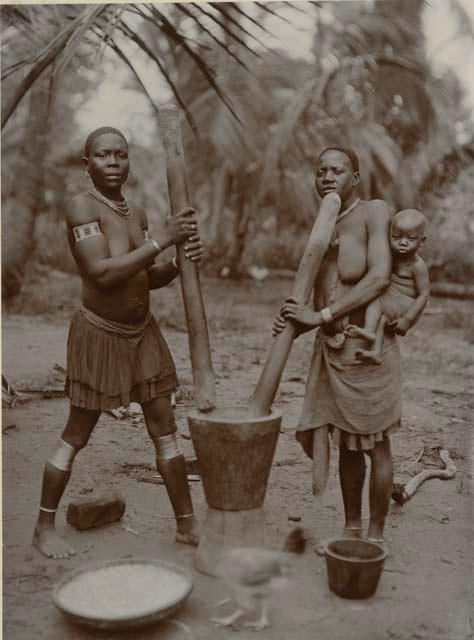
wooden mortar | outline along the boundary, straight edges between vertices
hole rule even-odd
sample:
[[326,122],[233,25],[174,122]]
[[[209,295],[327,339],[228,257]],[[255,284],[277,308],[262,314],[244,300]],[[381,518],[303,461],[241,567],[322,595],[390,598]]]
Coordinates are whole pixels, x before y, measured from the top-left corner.
[[[249,417],[246,408],[215,409],[215,389],[206,319],[197,266],[185,259],[181,246],[178,250],[183,297],[185,305],[195,389],[196,404],[199,411],[188,416],[190,430],[208,505],[207,517],[201,527],[200,542],[196,556],[196,565],[199,571],[215,576],[222,551],[238,545],[259,546],[264,544],[264,527],[263,504],[281,423],[281,413]],[[168,187],[172,214],[189,205],[189,199],[184,162],[178,111],[173,104],[160,108],[159,121],[166,153]]]
[[222,552],[237,546],[264,547],[265,524],[263,507],[267,485],[281,425],[281,413],[273,412],[266,416],[249,419],[246,407],[232,408],[218,409],[209,414],[193,413],[188,418],[193,444],[198,461],[208,508],[206,518],[201,528],[200,541],[195,560],[196,568],[209,575],[216,575]]
[[[248,407],[240,408],[215,409],[215,386],[206,319],[197,266],[185,259],[182,247],[178,247],[178,253],[195,388],[197,411],[188,416],[191,435],[200,470],[209,511],[201,528],[200,542],[196,556],[196,568],[210,575],[216,575],[222,551],[237,546],[263,546],[265,529],[263,506],[270,471],[281,425],[281,414],[270,411],[296,332],[292,324],[288,323],[284,331],[275,339],[260,379]],[[337,194],[330,194],[324,198],[295,279],[292,296],[306,304],[334,230],[341,203]],[[160,108],[160,126],[166,152],[168,187],[172,214],[189,205],[189,198],[185,170],[178,111],[173,104]]]

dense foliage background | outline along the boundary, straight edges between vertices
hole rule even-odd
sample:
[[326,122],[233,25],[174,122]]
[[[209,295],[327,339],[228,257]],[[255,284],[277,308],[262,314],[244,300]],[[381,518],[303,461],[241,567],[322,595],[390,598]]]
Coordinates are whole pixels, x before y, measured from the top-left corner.
[[[362,163],[361,197],[383,197],[394,211],[404,207],[421,207],[431,222],[425,254],[433,279],[462,283],[471,281],[474,269],[470,255],[474,231],[474,146],[472,114],[464,107],[462,84],[452,71],[440,73],[428,56],[423,31],[424,0],[364,0],[351,2],[247,3],[155,5],[2,5],[1,10],[2,52],[2,298],[15,299],[28,281],[54,270],[69,273],[75,270],[65,239],[63,215],[65,199],[88,186],[80,163],[85,114],[104,84],[112,79],[125,90],[131,105],[127,131],[131,141],[132,175],[126,187],[130,199],[146,207],[156,233],[167,209],[166,183],[156,115],[161,96],[173,96],[181,104],[187,168],[195,206],[200,210],[202,234],[208,248],[206,270],[241,277],[253,266],[281,269],[296,269],[319,202],[313,187],[314,156],[326,145],[338,143],[356,148]],[[297,58],[268,31],[275,20],[295,24],[295,34],[302,21],[312,34],[312,49],[305,58]],[[449,1],[467,47],[472,46],[472,23],[459,2]],[[152,69],[158,80],[153,91],[143,77]]]

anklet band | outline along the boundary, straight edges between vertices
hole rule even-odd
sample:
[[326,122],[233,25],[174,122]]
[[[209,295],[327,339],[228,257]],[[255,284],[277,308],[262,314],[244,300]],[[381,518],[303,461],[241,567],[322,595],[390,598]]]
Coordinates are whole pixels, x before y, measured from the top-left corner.
[[194,517],[194,513],[189,513],[191,514],[179,515],[175,516],[176,521],[177,520],[184,519],[192,517]]
[[48,513],[56,513],[57,509],[51,509],[40,506],[39,509],[41,511]]

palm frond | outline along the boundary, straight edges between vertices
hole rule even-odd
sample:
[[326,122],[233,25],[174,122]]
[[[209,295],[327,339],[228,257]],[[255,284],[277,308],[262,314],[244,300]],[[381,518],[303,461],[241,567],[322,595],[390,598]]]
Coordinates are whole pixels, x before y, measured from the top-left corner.
[[[198,123],[198,129],[206,132],[206,139],[210,145],[210,155],[214,152],[218,153],[220,164],[224,158],[234,173],[238,173],[249,163],[258,159],[262,145],[260,141],[263,133],[261,124],[264,117],[267,97],[262,94],[257,81],[246,83],[244,91],[233,87],[234,74],[230,73],[222,77],[222,86],[231,99],[243,125],[239,126],[226,109],[217,102],[215,94],[208,90],[192,102],[192,109]],[[202,165],[202,156],[197,159]]]
[[67,66],[76,53],[80,45],[85,34],[94,23],[100,13],[104,13],[104,8],[93,6],[88,13],[74,31],[68,41],[66,45],[58,56],[55,61],[55,67],[53,71],[53,77],[55,76],[57,80],[64,71]]
[[[314,18],[314,15],[302,8],[298,2],[294,2],[286,0],[284,0],[282,4],[291,8],[291,9],[308,17],[313,18]],[[317,8],[321,8],[318,3],[314,3],[317,5]]]
[[138,46],[158,67],[164,78],[170,87],[176,99],[183,110],[188,121],[194,132],[196,129],[195,121],[178,88],[171,78],[165,67],[164,63],[160,59],[152,50],[145,41],[122,20],[121,20],[117,28],[127,37],[138,45]]
[[279,18],[283,21],[291,25],[291,21],[286,18],[285,17],[270,9],[267,4],[259,2],[256,2],[255,5],[259,7],[262,10],[274,16]]
[[113,50],[122,61],[131,71],[137,83],[140,87],[145,95],[149,103],[156,115],[158,115],[159,111],[147,88],[143,82],[139,74],[130,60],[112,37],[107,37],[107,33],[96,33],[104,42],[105,46]]
[[108,7],[103,4],[97,14],[94,13],[99,9],[99,5],[92,5],[75,17],[70,24],[62,29],[49,43],[34,54],[15,63],[4,69],[2,73],[2,80],[23,67],[40,61],[50,53],[50,51],[58,46],[63,47],[58,49],[59,52],[54,56],[54,59],[59,56],[68,41],[70,35],[72,40],[76,29],[80,29],[84,20],[87,20],[91,12],[97,16]]
[[174,26],[163,13],[153,6],[148,6],[149,10],[159,22],[162,33],[170,39],[175,44],[183,47],[184,51],[192,58],[198,67],[208,79],[216,75],[214,70],[210,67],[207,64],[201,57],[197,55],[189,45],[187,41],[187,38],[180,34]]
[[227,27],[227,25],[223,22],[215,15],[211,12],[205,10],[203,7],[196,3],[190,3],[190,5],[194,7],[204,15],[210,19],[214,22],[226,33],[230,36],[230,38],[238,43],[245,49],[253,55],[260,58],[260,54],[247,45],[245,41],[240,38],[240,37]]
[[318,9],[323,9],[324,7],[324,2],[320,2],[316,0],[307,0],[309,3],[310,4]]
[[181,3],[176,5],[178,9],[185,15],[193,20],[203,32],[207,34],[220,47],[225,50],[228,55],[233,58],[236,62],[250,73],[252,73],[251,69],[247,66],[245,62],[237,56],[229,46],[224,42],[220,40],[199,21],[198,17],[189,10],[185,4]]
[[401,158],[401,150],[396,144],[383,127],[374,123],[370,123],[367,125],[359,128],[358,139],[358,147],[365,147],[377,161],[382,168],[389,181],[393,181],[397,174]]
[[[370,50],[379,50],[388,44],[396,51],[402,51],[406,48],[407,42],[415,42],[422,37],[416,26],[412,24],[401,15],[397,15],[396,19],[388,20],[386,16],[378,15],[373,12],[364,12],[358,16],[357,23],[352,25],[363,37]],[[341,36],[346,45],[350,44],[351,30],[348,34],[342,32]]]
[[[272,50],[256,36],[247,30],[239,21],[232,17],[231,13],[227,7],[227,3],[215,3],[211,5],[216,11],[220,12],[235,28],[243,32],[247,36],[253,39],[264,48],[268,50]],[[231,3],[228,4],[231,6]]]
[[382,55],[378,54],[374,59],[378,66],[392,66],[406,71],[424,80],[427,70],[426,66],[417,61],[410,60],[399,56],[394,56]]
[[[236,179],[233,183],[233,194],[239,183],[238,176],[245,175],[249,166],[260,175],[260,164],[263,150],[266,146],[269,133],[268,124],[276,119],[271,92],[260,82],[261,77],[269,78],[265,67],[256,68],[257,78],[249,76],[234,63],[222,67],[219,78],[223,90],[228,94],[243,125],[238,127],[236,122],[211,90],[207,89],[194,99],[191,105],[199,130],[204,132],[202,143],[199,150],[192,143],[186,151],[187,161],[196,180],[207,183],[211,174],[220,175],[220,169],[224,163],[228,169],[228,173]],[[206,158],[206,164],[202,163],[203,153]]]
[[79,30],[84,33],[83,28],[84,24],[91,26],[96,18],[106,9],[108,5],[92,5],[86,7],[76,18],[55,37],[47,47],[46,47],[36,56],[34,66],[22,80],[16,90],[11,97],[6,103],[2,112],[2,123],[1,128],[3,129],[15,109],[24,96],[44,70],[58,58],[67,45],[71,37]]
[[219,97],[236,119],[236,120],[241,122],[230,101],[222,91],[215,79],[215,73],[200,56],[196,54],[183,38],[183,37],[178,34],[169,20],[155,7],[151,6],[149,9],[157,18],[161,19],[163,26],[163,32],[167,35],[177,44],[181,45],[186,52],[194,62]]
[[274,174],[278,161],[284,154],[294,134],[294,131],[302,115],[312,101],[317,105],[322,97],[332,75],[332,70],[321,71],[319,76],[311,77],[294,97],[287,106],[279,123],[274,131],[264,159],[264,167],[260,190],[260,197],[262,197],[269,185]]
[[[133,6],[129,6],[126,13],[138,15],[146,21],[150,23],[156,28],[157,26],[156,18],[154,16],[147,14],[140,6],[137,5]],[[175,28],[177,34],[179,35],[188,42],[200,47],[201,48],[209,50],[210,48],[201,41],[195,39],[187,35],[182,34],[179,30]],[[178,9],[180,5],[177,4],[176,6]],[[146,7],[148,5],[142,5]]]
[[25,12],[21,10],[19,6],[11,5],[2,5],[0,9],[1,15],[2,20],[12,23],[17,23],[19,19],[21,22],[26,23],[30,28],[31,24],[31,20]]
[[115,8],[115,10],[112,16],[106,29],[103,33],[103,36],[100,40],[99,47],[97,53],[97,59],[99,57],[106,47],[109,40],[113,39],[113,33],[117,24],[126,8],[126,7],[122,5]]
[[4,68],[1,75],[1,79],[2,81],[6,79],[11,75],[25,66],[32,64],[36,60],[36,56],[32,56],[16,62]]
[[277,37],[271,31],[262,24],[256,20],[250,15],[244,11],[238,3],[232,2],[228,2],[228,6],[232,7],[233,10],[251,22],[256,26],[269,35],[273,37]]

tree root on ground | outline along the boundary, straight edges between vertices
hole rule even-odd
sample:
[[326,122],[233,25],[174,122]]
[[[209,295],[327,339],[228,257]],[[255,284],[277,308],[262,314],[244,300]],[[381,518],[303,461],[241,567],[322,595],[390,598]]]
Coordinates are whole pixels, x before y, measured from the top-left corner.
[[439,456],[445,467],[444,469],[426,469],[414,476],[406,485],[399,483],[394,483],[393,487],[392,498],[394,501],[401,505],[405,504],[414,494],[420,485],[427,480],[432,478],[447,479],[453,479],[457,470],[446,449],[440,449]]

